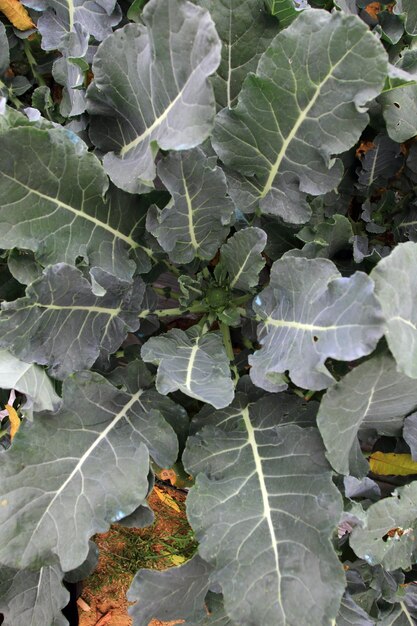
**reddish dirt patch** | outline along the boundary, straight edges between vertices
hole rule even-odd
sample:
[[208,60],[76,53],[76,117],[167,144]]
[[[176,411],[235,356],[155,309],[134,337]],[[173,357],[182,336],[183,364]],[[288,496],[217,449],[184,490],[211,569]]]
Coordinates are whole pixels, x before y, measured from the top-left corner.
[[[140,568],[165,569],[191,557],[195,546],[190,528],[187,522],[185,512],[185,493],[169,487],[158,486],[160,493],[152,492],[149,498],[149,503],[155,514],[155,522],[149,527],[142,529],[128,529],[116,524],[112,526],[109,532],[94,537],[100,551],[99,563],[95,572],[84,584],[81,598],[91,610],[86,612],[79,606],[80,626],[131,626],[132,622],[127,612],[128,607],[126,593],[135,572]],[[153,619],[149,626],[173,626],[184,622],[180,621],[162,622]],[[164,498],[165,493],[169,498]]]

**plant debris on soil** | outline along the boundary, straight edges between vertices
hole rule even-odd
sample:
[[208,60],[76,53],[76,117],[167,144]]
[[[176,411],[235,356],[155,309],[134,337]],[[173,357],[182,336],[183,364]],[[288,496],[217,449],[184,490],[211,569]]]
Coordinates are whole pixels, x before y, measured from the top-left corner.
[[[141,568],[149,568],[161,570],[183,563],[193,555],[197,546],[195,538],[186,518],[185,509],[186,493],[168,486],[158,485],[152,492],[148,500],[155,515],[154,524],[143,529],[127,528],[115,523],[107,533],[97,535],[93,538],[99,549],[99,561],[95,572],[84,582],[81,597],[78,602],[80,621],[80,626],[131,626],[132,621],[127,612],[129,604],[126,598],[126,593],[136,572]],[[183,620],[164,622],[153,619],[149,626],[172,626],[183,623]]]

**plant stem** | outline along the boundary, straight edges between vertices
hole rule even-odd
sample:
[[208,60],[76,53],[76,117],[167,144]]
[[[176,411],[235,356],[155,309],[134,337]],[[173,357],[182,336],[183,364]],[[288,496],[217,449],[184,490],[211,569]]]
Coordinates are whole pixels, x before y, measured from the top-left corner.
[[234,297],[231,301],[231,304],[238,306],[247,302],[253,298],[255,296],[252,294],[245,294],[245,295],[235,298]]
[[304,396],[304,398],[307,402],[308,401],[315,395],[316,391],[312,390],[309,390]]
[[167,299],[173,299],[178,300],[180,296],[181,295],[175,292],[170,288],[167,289],[153,286],[153,290],[154,290],[156,294]]
[[177,308],[160,309],[152,310],[146,309],[139,314],[139,318],[145,318],[151,315],[155,315],[158,317],[180,316],[189,313],[203,313],[207,312],[207,307],[198,304],[188,307],[187,309]]
[[1,79],[0,81],[0,89],[4,89],[7,90],[8,94],[8,98],[14,105],[17,109],[21,109],[24,106],[22,102],[14,95],[13,90],[12,88],[7,86]]
[[226,353],[228,357],[230,362],[230,366],[233,373],[235,387],[239,379],[239,375],[237,367],[234,362],[234,355],[229,326],[223,322],[220,322],[219,327],[220,325],[220,330],[222,334],[223,342],[225,347]]
[[181,273],[179,269],[174,265],[170,262],[165,259],[163,262],[170,271],[176,276],[180,276]]
[[29,41],[27,39],[23,41],[23,45],[25,54],[31,69],[33,76],[40,87],[41,86],[45,86],[46,83],[42,75],[38,72],[36,68],[37,62],[33,55],[31,50]]

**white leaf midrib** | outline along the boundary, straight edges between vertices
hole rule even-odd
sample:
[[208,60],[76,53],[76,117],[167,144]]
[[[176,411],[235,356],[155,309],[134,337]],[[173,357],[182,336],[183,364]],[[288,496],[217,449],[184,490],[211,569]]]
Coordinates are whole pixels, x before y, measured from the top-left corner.
[[55,493],[55,494],[41,516],[37,524],[31,534],[30,540],[28,540],[27,545],[22,555],[22,561],[27,550],[31,544],[44,518],[48,515],[51,508],[57,499],[63,492],[67,486],[79,472],[91,454],[97,447],[107,436],[120,420],[124,418],[129,410],[139,399],[143,392],[141,388],[137,393],[134,394],[126,405],[119,411],[108,425],[99,435],[80,458],[76,465],[67,478]]
[[277,598],[282,611],[284,615],[284,624],[286,621],[282,600],[282,591],[281,587],[282,579],[277,545],[278,541],[276,536],[269,503],[269,496],[265,481],[265,477],[262,466],[262,460],[258,450],[254,429],[251,422],[249,412],[249,406],[246,406],[241,412],[247,432],[248,442],[251,447],[255,468],[259,482],[260,491],[263,505],[263,516],[266,520],[271,540],[271,545],[273,552],[275,563],[275,568],[277,576]]

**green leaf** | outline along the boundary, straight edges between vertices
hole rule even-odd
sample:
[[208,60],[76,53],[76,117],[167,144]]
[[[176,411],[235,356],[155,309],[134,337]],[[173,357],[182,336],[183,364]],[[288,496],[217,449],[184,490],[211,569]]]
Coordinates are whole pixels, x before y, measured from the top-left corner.
[[[248,177],[248,183],[242,182],[243,188],[250,186],[252,196],[256,191],[260,210],[264,213],[279,215],[287,222],[302,223],[309,219],[310,209],[306,201],[306,194],[317,195],[331,191],[342,177],[342,164],[333,156],[345,151],[356,142],[369,119],[364,110],[366,103],[381,91],[387,71],[387,56],[382,46],[359,18],[341,13],[330,14],[321,10],[303,11],[290,27],[278,34],[260,60],[256,74],[246,77],[236,109],[222,111],[218,114],[213,139],[213,146],[224,163],[244,177]],[[320,136],[320,148],[316,142]]]
[[[143,387],[133,394],[120,391],[96,373],[81,372],[66,380],[63,389],[63,407],[56,416],[46,413],[38,414],[33,424],[25,422],[20,428],[11,447],[3,456],[0,471],[2,490],[0,506],[0,529],[1,533],[0,558],[3,563],[12,567],[33,568],[52,563],[58,555],[64,572],[76,568],[87,558],[89,547],[88,539],[95,533],[107,531],[111,521],[116,521],[134,511],[147,495],[149,463],[148,450],[159,465],[168,466],[175,462],[178,452],[178,443],[172,428],[166,423],[157,403],[148,408],[143,405],[148,393]],[[71,550],[67,549],[71,537]]]
[[307,0],[266,0],[266,4],[270,11],[279,21],[281,27],[284,28],[288,27],[295,19],[300,11],[309,7]]
[[354,600],[347,592],[343,597],[340,609],[336,621],[336,626],[375,626],[376,620],[371,618]]
[[52,73],[55,81],[64,87],[59,108],[60,113],[65,117],[71,117],[82,114],[86,107],[85,90],[81,88],[84,86],[84,73],[78,65],[71,59],[64,57],[60,57],[53,63]]
[[156,571],[141,569],[137,572],[128,592],[128,600],[137,603],[130,611],[133,621],[133,626],[142,626],[149,623],[153,619],[164,621],[180,619],[192,621],[196,620],[198,624],[203,624],[206,613],[204,605],[204,600],[209,588],[209,576],[212,568],[197,555],[182,565],[163,571]]
[[405,86],[385,92],[379,96],[378,101],[382,107],[382,113],[385,121],[388,134],[390,138],[399,143],[404,142],[413,137],[417,134],[417,85],[403,85]]
[[214,96],[208,78],[218,67],[220,60],[220,43],[209,13],[185,0],[171,0],[167,3],[152,0],[146,4],[142,14],[143,24],[129,24],[110,35],[99,47],[93,62],[94,80],[87,93],[91,118],[90,133],[93,142],[105,155],[103,164],[110,177],[117,186],[132,193],[145,191],[151,187],[156,174],[154,160],[156,148],[182,150],[192,148],[203,142],[211,131],[215,110]]
[[[26,291],[26,297],[10,302],[3,303],[0,318],[0,346],[8,348],[24,361],[47,364],[52,375],[61,380],[73,372],[92,366],[99,355],[107,359],[120,346],[128,331],[136,331],[139,326],[139,317],[145,286],[141,279],[137,278],[133,284],[123,282],[97,268],[92,269],[93,287],[81,271],[71,266],[61,263],[45,269],[42,276],[31,284]],[[94,284],[102,290],[96,296]]]
[[265,261],[260,253],[264,250],[267,240],[267,235],[261,228],[252,227],[238,231],[221,247],[220,254],[220,261],[215,269],[215,276],[220,283],[225,282],[228,275],[227,283],[228,289],[236,289],[244,291],[249,291],[258,284],[260,272],[265,265]]
[[410,449],[413,461],[417,462],[417,413],[415,412],[407,417],[404,422],[403,436]]
[[[264,400],[251,403],[240,393],[232,406],[205,416],[202,429],[189,439],[183,460],[186,468],[196,479],[195,487],[190,490],[187,500],[187,515],[200,543],[199,551],[202,557],[215,568],[210,578],[222,587],[226,612],[240,625],[282,626],[289,624],[330,625],[331,619],[336,617],[345,584],[343,571],[329,539],[341,513],[340,495],[332,483],[331,472],[326,460],[318,431],[313,428],[302,428],[292,422],[278,395],[269,397],[269,410],[265,411]],[[300,400],[293,397],[294,408]],[[300,600],[306,593],[309,601]]]
[[[417,554],[416,534],[417,530],[417,481],[396,490],[393,495],[371,505],[366,511],[364,527],[356,526],[350,536],[350,545],[357,555],[373,565],[380,564],[387,570],[391,571],[399,568],[408,569],[415,561]],[[393,536],[386,536],[389,531],[393,531]]]
[[194,326],[187,330],[173,329],[162,335],[148,339],[141,349],[142,360],[158,365],[158,371],[156,381],[156,387],[159,392],[165,395],[176,390],[180,391],[193,398],[207,402],[217,408],[228,406],[234,397],[234,387],[230,375],[229,362],[221,338],[217,333],[211,332],[201,336],[198,327]]
[[258,338],[262,347],[249,357],[251,379],[255,384],[270,391],[279,391],[287,386],[282,381],[282,375],[288,370],[292,380],[296,385],[306,389],[323,389],[333,383],[334,378],[325,366],[326,358],[332,358],[345,361],[353,360],[372,352],[383,333],[382,318],[379,305],[373,293],[373,281],[365,274],[359,271],[349,277],[342,277],[332,262],[326,259],[309,259],[286,256],[272,265],[269,286],[256,296],[252,306],[262,321],[258,329]]
[[388,257],[381,260],[371,273],[371,277],[375,283],[375,294],[380,302],[386,321],[385,335],[390,349],[397,362],[399,369],[411,378],[417,378],[417,310],[415,306],[417,295],[417,276],[414,268],[417,262],[417,244],[412,242],[398,244]]
[[408,34],[413,36],[417,35],[417,8],[416,3],[412,0],[400,0],[395,8],[397,13],[405,13],[405,28]]
[[82,0],[39,0],[34,5],[35,10],[47,9],[38,20],[37,26],[42,36],[42,46],[44,50],[59,50],[67,56],[75,58],[83,57],[86,53],[90,35],[100,42],[112,32],[112,28],[120,22],[121,13],[115,0],[108,0],[104,2],[86,2]]
[[38,263],[36,261],[33,253],[26,250],[22,251],[15,248],[9,252],[8,259],[8,267],[10,272],[17,281],[24,285],[27,285],[33,282],[42,275],[42,266]]
[[5,619],[4,626],[26,626],[31,625],[68,626],[68,622],[61,612],[68,602],[70,597],[69,593],[62,583],[63,573],[58,565],[41,567],[38,571],[18,570],[2,566],[0,573],[0,610],[3,614]]
[[41,411],[45,410],[53,412],[60,408],[61,400],[55,391],[52,382],[41,367],[21,361],[11,354],[6,350],[0,350],[0,382],[2,389],[15,389],[26,396],[26,401],[21,407],[26,417],[31,417],[33,411]]
[[222,170],[216,166],[216,157],[207,159],[201,148],[180,153],[172,153],[158,163],[158,176],[171,194],[173,200],[161,211],[155,205],[148,214],[147,228],[157,239],[162,248],[166,251],[173,262],[185,264],[191,262],[194,258],[211,259],[225,239],[229,232],[235,206],[227,195],[226,179]]
[[132,205],[131,197],[126,197],[125,205],[117,208],[102,198],[108,187],[108,179],[98,159],[91,153],[87,152],[87,146],[71,131],[60,129],[42,130],[32,126],[21,126],[10,130],[1,136],[0,173],[0,195],[2,202],[0,209],[0,247],[7,249],[17,247],[34,251],[39,262],[45,265],[63,262],[74,264],[79,256],[92,266],[98,266],[124,280],[130,279],[135,269],[135,263],[129,259],[129,252],[140,247],[134,234],[142,216]]
[[415,626],[417,618],[417,594],[415,584],[409,584],[405,589],[405,594],[397,604],[396,603],[388,616],[384,617],[378,622],[378,626]]
[[2,76],[9,66],[10,62],[9,50],[9,46],[5,28],[3,23],[0,21],[0,76]]
[[[317,423],[327,450],[326,456],[336,471],[343,474],[353,473],[350,460],[354,448],[358,449],[357,435],[360,429],[375,430],[379,435],[397,436],[401,435],[405,415],[417,408],[417,388],[414,380],[397,371],[395,360],[388,354],[373,357],[355,368],[329,389],[323,397],[318,414]],[[365,475],[368,470],[368,464],[363,459],[363,468]]]
[[344,216],[340,215],[336,215],[326,221],[314,225],[310,224],[301,229],[296,236],[305,243],[301,251],[294,250],[290,252],[292,256],[302,255],[308,258],[315,258],[319,257],[326,258],[333,258],[340,252],[352,248],[351,239],[354,233],[350,221]]
[[227,107],[232,108],[235,104],[243,82],[247,74],[255,71],[261,54],[266,50],[277,31],[276,22],[266,13],[264,0],[196,0],[196,4],[209,10],[222,43],[221,62],[216,74],[212,80],[217,103],[219,107]]

